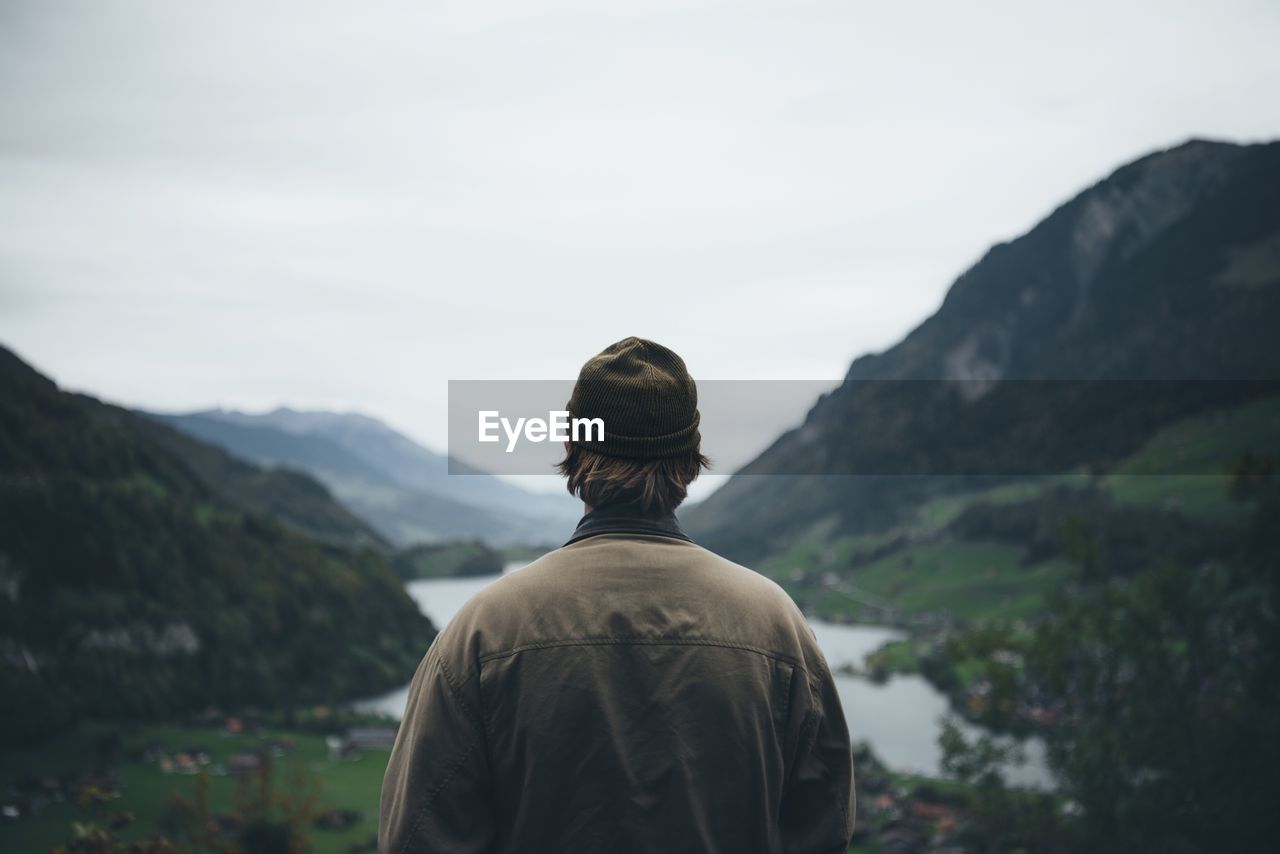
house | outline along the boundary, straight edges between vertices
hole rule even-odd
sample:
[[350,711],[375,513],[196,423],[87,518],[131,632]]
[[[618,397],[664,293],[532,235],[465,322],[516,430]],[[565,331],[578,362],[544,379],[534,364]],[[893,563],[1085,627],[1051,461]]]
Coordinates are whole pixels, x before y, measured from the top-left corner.
[[348,742],[360,749],[390,749],[394,744],[396,736],[396,729],[388,727],[356,727],[348,730],[346,738]]
[[355,761],[361,758],[361,750],[343,737],[332,735],[325,738],[325,742],[328,749],[328,754],[330,761]]
[[227,771],[234,775],[253,773],[262,767],[262,758],[258,753],[251,751],[244,751],[231,756],[226,763]]
[[348,730],[344,737],[330,736],[326,738],[330,761],[357,761],[365,749],[388,750],[395,744],[396,729],[388,727],[356,727]]

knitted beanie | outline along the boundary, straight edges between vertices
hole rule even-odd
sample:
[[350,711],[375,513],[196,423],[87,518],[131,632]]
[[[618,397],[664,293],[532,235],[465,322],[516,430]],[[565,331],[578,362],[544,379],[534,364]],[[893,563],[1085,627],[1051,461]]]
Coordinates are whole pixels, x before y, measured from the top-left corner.
[[603,455],[631,459],[648,459],[676,457],[696,451],[700,446],[696,385],[681,358],[671,350],[650,340],[629,337],[609,346],[582,367],[567,408],[572,418],[602,419],[604,426],[604,440],[580,441],[581,446]]

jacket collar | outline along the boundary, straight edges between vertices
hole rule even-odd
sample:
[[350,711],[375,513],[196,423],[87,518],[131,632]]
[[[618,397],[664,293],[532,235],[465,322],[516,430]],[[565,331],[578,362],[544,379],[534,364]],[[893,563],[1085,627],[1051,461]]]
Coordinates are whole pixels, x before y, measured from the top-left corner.
[[594,509],[582,517],[566,546],[581,540],[598,535],[619,533],[655,535],[674,538],[692,542],[691,538],[683,531],[673,512],[660,513],[643,511],[638,502],[607,505]]

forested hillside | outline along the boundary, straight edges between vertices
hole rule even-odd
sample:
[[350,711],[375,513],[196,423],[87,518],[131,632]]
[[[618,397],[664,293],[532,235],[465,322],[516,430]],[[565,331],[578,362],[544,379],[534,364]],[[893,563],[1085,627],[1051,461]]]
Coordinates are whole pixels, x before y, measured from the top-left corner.
[[301,475],[264,472],[118,407],[62,391],[7,350],[0,349],[0,681],[0,730],[6,739],[22,739],[89,716],[160,717],[210,703],[282,706],[342,699],[393,687],[408,678],[435,633],[408,595],[380,552],[361,545],[378,542],[364,525],[334,503],[322,486]]

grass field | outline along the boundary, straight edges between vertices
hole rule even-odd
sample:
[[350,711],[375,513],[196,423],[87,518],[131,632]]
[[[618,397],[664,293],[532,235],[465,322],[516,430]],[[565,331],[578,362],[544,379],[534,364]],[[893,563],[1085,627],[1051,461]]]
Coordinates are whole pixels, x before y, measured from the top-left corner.
[[1007,543],[959,541],[931,543],[908,547],[851,571],[851,581],[860,588],[890,600],[901,610],[908,613],[949,611],[959,618],[974,619],[989,617],[1016,618],[1033,614],[1041,609],[1045,594],[1069,578],[1070,568],[1068,562],[1055,560],[1024,567],[1022,561],[1024,549]]
[[[1042,609],[1045,594],[1070,576],[1070,564],[1060,559],[1024,565],[1025,548],[1010,543],[959,540],[939,535],[966,507],[978,502],[1001,505],[1029,499],[1068,478],[1048,478],[1002,485],[991,489],[940,497],[922,505],[911,523],[881,534],[841,537],[827,542],[816,536],[801,540],[784,554],[762,563],[760,570],[779,581],[790,594],[816,617],[824,619],[849,619],[861,612],[862,603],[856,593],[864,592],[886,601],[902,615],[946,611],[961,619],[1030,617]],[[815,586],[814,581],[827,572],[837,577],[837,584]],[[880,548],[887,553],[867,562]]]
[[1178,422],[1159,432],[1104,480],[1105,485],[1118,502],[1160,507],[1212,522],[1232,525],[1241,519],[1238,505],[1228,496],[1230,464],[1245,454],[1280,457],[1280,400],[1266,399],[1230,410],[1218,412]]
[[[352,826],[340,832],[310,829],[313,852],[341,852],[375,838],[380,785],[387,759],[387,750],[368,750],[356,761],[330,761],[323,735],[272,730],[257,736],[224,734],[219,728],[170,725],[121,725],[89,724],[37,747],[0,751],[0,780],[5,790],[26,773],[49,774],[75,773],[90,764],[99,737],[117,731],[122,739],[121,761],[114,765],[122,794],[107,807],[113,812],[133,812],[136,821],[119,833],[124,839],[137,839],[155,832],[172,795],[194,797],[196,777],[163,773],[156,762],[144,760],[142,753],[149,745],[163,745],[167,752],[177,752],[194,745],[206,749],[214,763],[224,762],[233,755],[270,740],[292,737],[295,749],[274,764],[276,787],[289,787],[300,769],[318,786],[317,807],[356,810],[361,818]],[[67,840],[71,836],[73,822],[93,821],[93,811],[67,802],[50,805],[35,816],[0,821],[0,852],[42,852]],[[213,814],[230,811],[240,783],[234,776],[210,777],[209,800]]]

